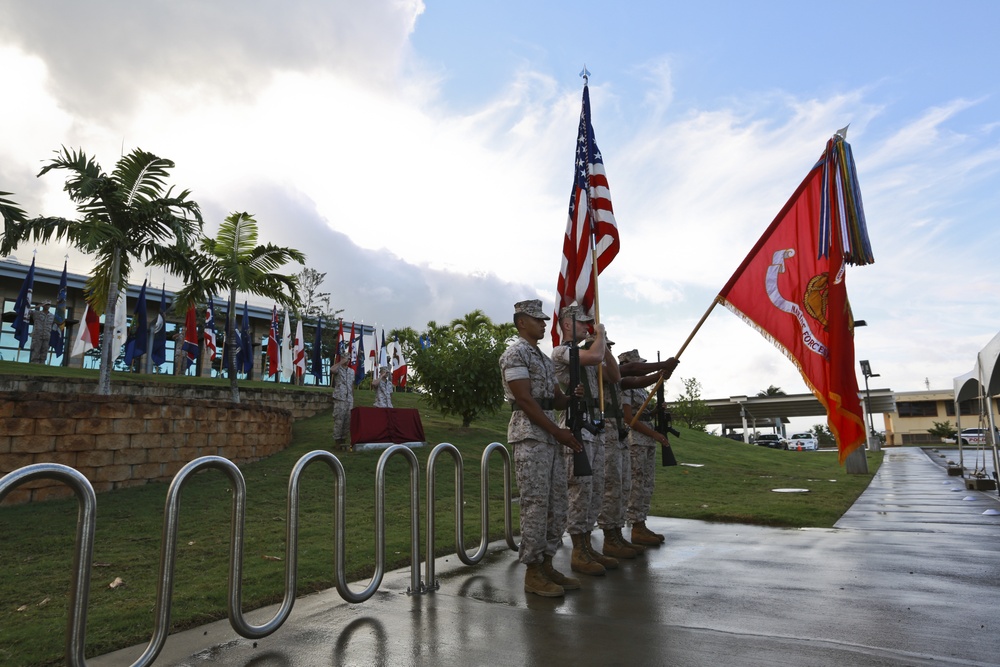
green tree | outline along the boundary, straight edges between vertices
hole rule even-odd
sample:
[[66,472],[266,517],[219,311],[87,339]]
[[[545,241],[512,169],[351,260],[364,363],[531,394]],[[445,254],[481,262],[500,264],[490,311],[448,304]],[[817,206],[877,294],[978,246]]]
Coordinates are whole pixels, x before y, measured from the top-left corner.
[[416,344],[407,363],[415,368],[413,382],[426,392],[431,406],[445,414],[460,416],[464,427],[468,427],[479,415],[496,413],[503,404],[503,392],[498,360],[513,332],[513,324],[496,325],[480,311],[475,311],[453,322],[451,327],[441,327],[430,321],[425,335],[431,336],[432,344],[424,349]]
[[97,162],[83,153],[63,147],[39,172],[38,177],[58,168],[69,173],[64,187],[81,217],[76,220],[58,217],[19,218],[7,203],[4,212],[5,231],[0,254],[7,255],[26,239],[45,244],[51,240],[66,240],[78,249],[95,257],[95,264],[86,283],[87,301],[96,312],[106,314],[102,340],[99,394],[110,394],[111,347],[119,285],[128,285],[134,262],[160,267],[187,280],[194,274],[190,246],[201,233],[203,222],[198,204],[190,199],[188,189],[176,194],[165,183],[174,162],[138,149],[121,158],[111,174],[106,174]]
[[[329,359],[334,358],[337,352],[339,316],[345,309],[333,309],[331,305],[331,293],[321,291],[327,274],[311,268],[305,267],[295,275],[301,300],[300,314],[303,318],[304,325],[315,327],[321,318],[323,323],[321,334],[321,357]],[[306,333],[305,347],[307,359],[311,359],[315,336]]]
[[[290,307],[297,305],[300,299],[296,277],[274,272],[292,260],[303,264],[305,257],[299,250],[268,244],[258,246],[258,230],[256,220],[247,212],[233,212],[222,222],[216,238],[202,237],[195,260],[198,266],[198,276],[177,294],[176,304],[186,309],[191,303],[206,301],[209,295],[229,293],[228,331],[236,331],[236,292],[254,294]],[[229,345],[225,361],[230,383],[233,402],[240,403],[236,369],[236,345]]]
[[783,396],[787,395],[781,388],[773,385],[769,385],[768,388],[760,391],[755,395],[758,397]]
[[701,397],[702,386],[695,378],[681,378],[684,389],[673,405],[673,414],[689,428],[699,430],[705,430],[711,411],[706,402]]
[[957,434],[957,429],[950,423],[950,419],[943,422],[932,422],[934,428],[928,429],[928,433],[933,436],[941,438],[955,438]]
[[811,431],[815,436],[820,447],[825,447],[835,446],[835,439],[833,435],[826,424],[815,424],[811,429]]

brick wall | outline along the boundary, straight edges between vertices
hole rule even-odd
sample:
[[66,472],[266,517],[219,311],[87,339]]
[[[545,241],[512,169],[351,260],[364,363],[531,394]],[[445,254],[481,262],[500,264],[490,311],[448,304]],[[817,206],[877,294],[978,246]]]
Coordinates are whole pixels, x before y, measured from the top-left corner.
[[[315,387],[298,388],[288,385],[275,384],[275,388],[240,387],[241,402],[261,404],[288,410],[294,419],[301,419],[322,413],[331,414],[333,405],[332,394],[330,387]],[[174,384],[165,382],[117,379],[123,374],[112,374],[111,392],[116,396],[136,397],[141,396],[173,399],[177,401],[202,400],[212,400],[231,403],[231,395],[228,380],[221,379],[211,385]],[[15,375],[0,375],[0,396],[7,392],[50,393],[76,393],[96,396],[97,379]]]
[[[219,455],[239,464],[255,461],[286,448],[290,444],[293,415],[289,410],[247,401],[238,405],[228,401],[137,395],[98,396],[92,393],[40,392],[0,392],[0,476],[32,463],[53,462],[73,467],[83,474],[98,492],[156,481],[168,481],[187,463],[202,455]],[[63,484],[48,480],[35,480],[8,494],[5,502],[17,503],[69,496],[72,492]]]

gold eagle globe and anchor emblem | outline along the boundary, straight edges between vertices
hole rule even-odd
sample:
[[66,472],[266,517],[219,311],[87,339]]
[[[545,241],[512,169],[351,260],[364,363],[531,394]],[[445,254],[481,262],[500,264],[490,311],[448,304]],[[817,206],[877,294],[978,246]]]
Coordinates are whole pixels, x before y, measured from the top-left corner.
[[[826,271],[812,277],[807,284],[802,299],[802,305],[807,313],[821,324],[825,331],[828,327],[829,276]],[[849,302],[847,306],[849,329],[853,332],[854,325]]]

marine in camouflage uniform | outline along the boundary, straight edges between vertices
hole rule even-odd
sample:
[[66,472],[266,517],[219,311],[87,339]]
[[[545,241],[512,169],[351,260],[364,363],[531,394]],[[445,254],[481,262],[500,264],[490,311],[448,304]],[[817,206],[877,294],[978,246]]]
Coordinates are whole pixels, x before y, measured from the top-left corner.
[[331,382],[333,389],[333,397],[334,401],[333,414],[334,423],[333,434],[335,444],[339,446],[345,446],[349,433],[350,415],[353,405],[354,372],[349,366],[350,361],[345,354],[339,361],[335,362],[331,371]]
[[374,407],[387,408],[392,408],[392,393],[393,389],[391,381],[391,373],[387,366],[381,366],[376,387],[376,395]]
[[[567,471],[569,508],[567,529],[573,544],[571,567],[573,571],[596,576],[603,575],[606,570],[619,567],[617,559],[597,552],[591,543],[591,535],[602,506],[605,466],[605,447],[602,433],[593,434],[585,429],[582,434],[584,448],[591,463],[592,476],[577,477],[573,473],[572,453],[564,452],[564,462]],[[568,387],[570,375],[570,348],[567,342],[573,339],[580,341],[587,335],[587,328],[594,318],[575,305],[563,307],[559,314],[564,343],[554,348],[552,358],[557,379],[562,387]],[[610,354],[606,345],[604,327],[598,323],[594,338],[590,345],[580,349],[580,380],[591,418],[599,413],[598,400],[597,368]],[[566,426],[568,415],[564,412],[560,418],[560,425]],[[617,382],[617,364],[613,372]]]
[[40,310],[29,311],[29,320],[32,324],[31,343],[29,361],[31,363],[44,364],[50,347],[51,335],[55,314],[49,310],[50,302],[45,302]]
[[632,559],[645,551],[644,547],[629,543],[621,533],[625,523],[625,508],[629,487],[631,483],[627,431],[621,406],[622,394],[622,382],[612,382],[607,379],[604,383],[605,412],[604,446],[604,480],[601,509],[597,522],[604,535],[602,554],[618,559]]
[[508,441],[514,450],[515,473],[520,494],[521,539],[518,559],[526,565],[524,585],[525,591],[548,597],[562,596],[565,590],[580,588],[580,582],[553,569],[552,558],[561,543],[566,523],[566,478],[561,449],[579,450],[581,446],[569,430],[559,427],[554,421],[554,409],[565,407],[567,402],[556,382],[552,362],[537,346],[544,335],[546,316],[538,299],[515,303],[513,320],[519,337],[500,357],[499,362],[505,397],[512,409],[508,430]]
[[640,379],[630,374],[648,371],[661,371],[668,378],[678,363],[673,357],[663,362],[649,363],[639,355],[638,350],[632,350],[620,354],[618,359],[624,374],[629,374],[622,382],[630,387],[623,391],[622,401],[623,413],[627,422],[632,423],[634,415],[640,415],[628,434],[629,456],[631,460],[631,484],[627,494],[626,520],[632,526],[631,537],[633,544],[639,546],[658,546],[665,541],[665,537],[648,529],[645,524],[650,507],[655,481],[655,463],[656,443],[669,446],[668,437],[656,431],[653,426],[654,411],[649,406],[640,414],[640,410],[649,395],[644,387],[658,380],[659,372]]

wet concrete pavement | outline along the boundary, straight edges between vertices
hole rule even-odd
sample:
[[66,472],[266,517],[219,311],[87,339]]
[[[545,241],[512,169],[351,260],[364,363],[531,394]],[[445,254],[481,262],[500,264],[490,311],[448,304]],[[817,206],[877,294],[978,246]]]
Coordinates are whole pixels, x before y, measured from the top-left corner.
[[[530,665],[805,666],[1000,665],[1000,516],[984,512],[1000,510],[996,492],[966,491],[962,482],[918,448],[888,449],[882,466],[871,485],[833,529],[782,529],[659,518],[648,521],[651,529],[667,534],[667,543],[601,578],[584,577],[582,590],[568,592],[564,599],[545,599],[522,592],[523,570],[504,543],[498,543],[478,566],[466,567],[454,556],[437,560],[438,591],[409,596],[410,570],[388,573],[376,596],[361,604],[348,604],[333,590],[300,598],[285,625],[267,639],[243,640],[223,621],[169,637],[155,665],[199,666],[456,665]],[[130,665],[144,648],[134,647],[88,661],[91,667]],[[569,573],[569,538],[554,560],[557,568]],[[273,615],[273,608],[249,615],[258,624]]]

